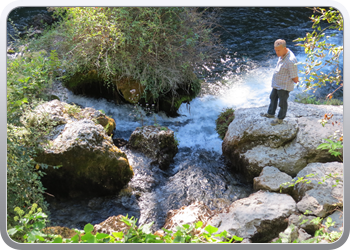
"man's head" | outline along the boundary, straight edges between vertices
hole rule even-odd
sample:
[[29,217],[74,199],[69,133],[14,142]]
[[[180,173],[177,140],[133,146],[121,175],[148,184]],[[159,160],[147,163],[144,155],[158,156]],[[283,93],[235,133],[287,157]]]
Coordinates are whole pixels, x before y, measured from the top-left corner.
[[274,44],[274,48],[278,57],[282,57],[287,54],[288,50],[286,47],[286,41],[281,39],[277,39],[279,40],[276,40]]

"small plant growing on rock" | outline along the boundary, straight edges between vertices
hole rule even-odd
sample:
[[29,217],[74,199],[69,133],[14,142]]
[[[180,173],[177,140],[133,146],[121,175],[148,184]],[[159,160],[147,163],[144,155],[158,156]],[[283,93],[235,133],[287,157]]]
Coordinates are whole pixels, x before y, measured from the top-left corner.
[[229,125],[234,119],[235,118],[234,113],[234,109],[232,108],[225,108],[220,114],[216,121],[216,130],[219,135],[219,136],[222,140],[224,138],[227,131]]
[[[343,145],[343,134],[338,130],[336,130],[333,135],[326,139],[323,139],[327,142],[321,144],[316,148],[319,150],[328,150],[329,153],[334,156],[339,158],[342,163],[343,161],[342,153]],[[333,115],[333,114],[329,113],[331,114],[325,114],[323,118],[319,121],[323,127],[332,119]],[[339,121],[335,121],[331,123],[333,126],[337,125],[341,124],[337,122]]]
[[74,104],[70,105],[72,104],[66,104],[64,107],[64,109],[67,114],[76,118],[79,118],[78,114],[82,111],[80,107]]

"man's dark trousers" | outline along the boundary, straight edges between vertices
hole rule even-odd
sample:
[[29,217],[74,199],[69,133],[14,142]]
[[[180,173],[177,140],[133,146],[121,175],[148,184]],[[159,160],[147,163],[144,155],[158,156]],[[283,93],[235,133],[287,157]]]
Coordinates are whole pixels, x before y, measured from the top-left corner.
[[278,115],[278,119],[284,120],[283,119],[285,118],[287,111],[288,105],[287,100],[289,96],[289,91],[285,90],[278,90],[274,88],[273,88],[270,95],[270,104],[268,110],[268,114],[272,115],[276,115],[275,114],[277,107],[278,101],[279,99],[279,105],[280,109]]

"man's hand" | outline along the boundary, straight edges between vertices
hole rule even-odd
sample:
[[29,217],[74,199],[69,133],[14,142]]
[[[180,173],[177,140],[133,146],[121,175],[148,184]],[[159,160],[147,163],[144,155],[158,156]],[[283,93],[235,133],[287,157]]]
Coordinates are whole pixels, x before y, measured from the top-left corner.
[[296,83],[298,83],[299,79],[298,81],[298,77],[293,78],[291,79]]

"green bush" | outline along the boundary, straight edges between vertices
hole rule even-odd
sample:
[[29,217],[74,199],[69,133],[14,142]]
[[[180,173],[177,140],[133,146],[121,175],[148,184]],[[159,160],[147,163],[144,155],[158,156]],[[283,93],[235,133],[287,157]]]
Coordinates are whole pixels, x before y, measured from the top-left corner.
[[216,130],[219,135],[219,136],[222,140],[224,138],[227,131],[229,125],[234,119],[235,118],[234,113],[234,109],[232,108],[226,108],[221,112],[219,116],[216,120]]
[[15,225],[16,223],[13,219],[13,210],[15,207],[28,208],[34,203],[38,204],[46,211],[47,205],[43,197],[44,189],[40,180],[44,174],[41,170],[47,166],[43,164],[39,165],[33,159],[37,152],[37,145],[44,134],[50,130],[50,125],[44,122],[36,122],[34,127],[31,121],[37,117],[29,115],[35,106],[41,103],[40,99],[46,99],[45,89],[50,86],[54,72],[59,65],[55,56],[55,51],[48,57],[45,51],[35,52],[31,52],[23,50],[22,54],[13,59],[8,58],[7,63],[7,205],[8,225]]
[[199,93],[200,85],[194,72],[200,73],[206,68],[202,67],[214,60],[214,55],[217,51],[218,38],[213,32],[214,27],[213,23],[215,19],[213,14],[193,8],[169,7],[66,7],[64,8],[51,8],[56,16],[60,16],[61,22],[54,28],[58,33],[51,31],[39,39],[47,46],[47,39],[51,40],[50,44],[56,48],[60,59],[64,60],[65,80],[69,79],[78,74],[85,76],[94,72],[109,86],[113,85],[117,80],[132,79],[140,83],[145,89],[144,98],[148,92],[155,99],[163,95],[171,93],[175,96],[178,89]]

